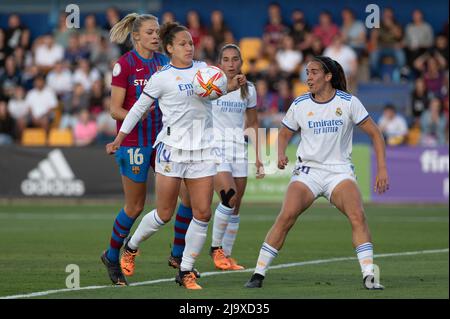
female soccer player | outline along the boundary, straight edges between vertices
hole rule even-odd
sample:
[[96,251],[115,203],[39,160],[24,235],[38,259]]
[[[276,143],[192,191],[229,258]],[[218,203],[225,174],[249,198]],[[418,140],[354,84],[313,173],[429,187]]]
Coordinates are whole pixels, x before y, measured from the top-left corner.
[[346,92],[346,82],[344,73],[339,63],[327,57],[318,56],[307,64],[307,83],[310,92],[295,99],[282,122],[284,126],[279,132],[278,159],[278,167],[283,170],[289,162],[285,152],[289,139],[300,129],[301,141],[298,147],[296,165],[280,212],[273,226],[269,231],[261,248],[254,274],[245,286],[249,288],[261,287],[267,269],[282,247],[288,232],[300,214],[304,212],[318,196],[324,196],[350,220],[353,242],[362,271],[364,286],[368,289],[384,289],[381,285],[374,281],[373,248],[369,229],[366,221],[361,197],[351,161],[353,125],[357,125],[371,137],[377,159],[377,175],[374,187],[377,192],[384,193],[388,188],[388,176],[385,159],[385,145],[380,131],[358,99]]
[[[196,282],[196,277],[193,271],[194,263],[204,244],[211,212],[210,208],[213,194],[213,177],[216,173],[212,147],[213,147],[211,101],[196,97],[191,83],[197,70],[207,65],[203,62],[193,61],[194,48],[192,38],[187,28],[176,23],[166,23],[160,30],[163,49],[170,58],[170,63],[150,78],[141,95],[127,115],[115,140],[107,146],[107,153],[114,153],[150,106],[157,98],[163,117],[163,127],[154,144],[157,149],[155,168],[156,173],[156,209],[144,216],[136,231],[127,244],[132,249],[136,249],[140,242],[152,235],[172,217],[176,204],[181,182],[183,179],[189,193],[193,212],[193,217],[186,234],[186,245],[179,271],[176,277],[176,282],[188,289],[202,289]],[[227,92],[232,92],[247,82],[244,75],[238,75],[228,82]]]
[[[162,126],[161,113],[158,108],[154,108],[130,133],[123,141],[116,153],[116,159],[119,165],[125,197],[125,205],[115,219],[109,247],[100,258],[107,268],[110,279],[116,285],[127,285],[126,280],[119,266],[119,251],[135,220],[143,210],[146,197],[146,184],[149,167],[154,167],[155,152],[152,146]],[[113,69],[111,96],[111,115],[117,122],[117,128],[120,129],[127,114],[140,95],[149,78],[162,66],[168,64],[168,58],[163,54],[156,52],[159,48],[159,27],[158,20],[155,16],[147,14],[141,15],[132,12],[126,16],[111,29],[110,34],[111,41],[117,43],[124,43],[130,33],[134,49],[120,57]]]
[[[258,122],[256,108],[256,90],[252,83],[248,83],[240,89],[213,101],[213,124],[218,133],[217,146],[221,151],[221,162],[217,167],[217,173],[214,179],[214,188],[221,201],[215,211],[213,226],[212,242],[210,250],[210,254],[216,267],[222,270],[238,270],[245,269],[230,256],[238,231],[240,218],[239,213],[240,204],[246,188],[248,171],[248,162],[244,130],[245,126],[251,129],[250,135],[256,151],[256,162],[257,178],[264,178],[263,165],[259,158],[258,133]],[[181,195],[182,201],[177,212],[175,224],[175,236],[169,262],[170,267],[178,268],[184,248],[184,239],[186,231],[192,217],[192,212],[189,205],[189,194],[182,189]],[[225,73],[229,81],[241,73],[242,59],[239,47],[233,44],[226,44],[219,53],[219,66]]]

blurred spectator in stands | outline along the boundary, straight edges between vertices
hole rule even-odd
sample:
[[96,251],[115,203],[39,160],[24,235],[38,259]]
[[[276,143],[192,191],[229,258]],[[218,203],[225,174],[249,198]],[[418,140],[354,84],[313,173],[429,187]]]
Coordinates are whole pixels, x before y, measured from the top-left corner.
[[12,98],[8,102],[8,110],[11,116],[15,120],[16,126],[16,136],[19,141],[23,131],[30,123],[30,108],[25,99],[25,92],[24,88],[20,86],[16,86],[14,90],[14,94]]
[[301,51],[294,49],[294,42],[293,38],[289,35],[285,34],[283,38],[281,47],[276,54],[276,60],[278,64],[280,69],[284,74],[283,76],[289,78],[294,78],[298,74],[300,63],[302,62],[303,58]]
[[446,72],[445,68],[446,60],[437,52],[435,50],[433,55],[427,52],[416,59],[414,65],[420,72],[425,81],[426,87],[429,93],[430,93],[437,97],[442,97],[446,95],[448,91],[446,87]]
[[13,95],[15,86],[20,85],[22,81],[22,75],[20,70],[16,66],[14,58],[12,56],[8,56],[5,62],[5,68],[0,70],[0,95],[8,98]]
[[68,47],[69,41],[70,36],[76,32],[76,28],[68,28],[66,18],[67,20],[68,15],[66,12],[62,12],[59,16],[58,23],[57,27],[53,30],[53,35],[55,43],[61,46],[65,49]]
[[449,63],[449,55],[448,38],[443,34],[438,34],[436,37],[435,43],[434,47],[437,52],[445,59],[446,63],[446,64],[445,68],[448,69]]
[[27,93],[26,98],[26,102],[31,110],[32,120],[33,125],[48,130],[51,122],[54,118],[54,110],[58,105],[58,101],[56,95],[53,90],[45,86],[45,77],[39,74],[34,81],[34,88]]
[[40,72],[45,74],[50,71],[50,70],[57,62],[61,61],[64,57],[64,48],[60,45],[54,42],[54,39],[52,35],[44,35],[36,41],[35,56],[35,63],[38,67]]
[[91,89],[89,103],[89,110],[90,114],[95,116],[103,110],[103,99],[105,95],[103,84],[103,82],[99,79],[94,81]]
[[333,39],[332,43],[327,47],[323,53],[324,56],[327,56],[338,62],[342,67],[344,72],[347,79],[347,85],[350,91],[353,92],[355,91],[357,83],[357,69],[358,67],[357,56],[354,50],[349,46],[343,43],[342,35],[336,34]]
[[227,44],[234,44],[238,45],[238,42],[234,36],[234,34],[229,30],[224,33],[224,43]]
[[208,30],[208,32],[214,39],[216,45],[216,49],[219,50],[225,43],[229,43],[230,42],[225,42],[225,37],[227,32],[231,32],[225,23],[222,11],[218,10],[214,10],[211,14],[211,25]]
[[98,70],[103,74],[107,72],[109,68],[110,61],[114,60],[115,62],[120,56],[120,51],[119,47],[115,44],[110,42],[108,38],[102,36],[99,43],[95,46],[91,52],[90,59],[91,65],[95,65]]
[[85,17],[84,23],[84,27],[85,28],[81,29],[80,42],[85,45],[89,48],[89,50],[93,49],[99,42],[99,40],[103,32],[100,27],[98,27],[96,22],[96,18],[94,14],[90,14]]
[[65,95],[69,93],[73,88],[73,77],[72,73],[68,67],[67,67],[65,62],[60,61],[56,63],[53,69],[48,73],[47,78],[47,86],[53,90],[57,95],[60,99]]
[[175,22],[176,20],[174,13],[170,11],[167,11],[163,13],[161,20],[161,25],[162,25],[169,22]]
[[257,67],[257,63],[256,59],[249,59],[248,64],[248,69],[246,75],[247,80],[253,83],[257,83],[255,82],[262,77],[261,73],[259,72]]
[[12,144],[15,137],[15,124],[14,120],[10,115],[7,108],[7,104],[5,100],[0,100],[0,146]]
[[324,51],[324,49],[321,39],[313,35],[311,37],[311,44],[309,48],[304,51],[304,58],[305,60],[308,55],[312,56],[315,56],[322,55]]
[[90,90],[94,81],[98,80],[102,77],[101,76],[99,72],[95,67],[91,69],[91,67],[88,60],[86,59],[81,59],[78,61],[78,65],[74,73],[74,75],[73,79],[74,83],[81,83],[84,87],[86,91]]
[[218,50],[213,36],[209,35],[205,35],[202,39],[202,44],[201,46],[202,48],[198,56],[199,56],[199,60],[205,61],[208,65],[215,65],[217,62],[218,54]]
[[201,51],[202,38],[207,34],[207,30],[206,29],[202,24],[200,20],[200,17],[197,11],[193,10],[191,10],[187,12],[187,18],[186,16],[187,21],[186,25],[188,29],[191,34],[193,40],[194,46],[196,49],[194,54],[196,55],[195,59],[198,59],[198,57]]
[[11,53],[17,46],[20,46],[27,50],[31,48],[30,36],[30,32],[28,28],[21,23],[19,15],[12,13],[8,18],[8,28],[5,30],[6,44]]
[[422,113],[421,118],[421,135],[422,133],[421,144],[424,146],[430,146],[445,145],[446,143],[447,120],[445,116],[442,115],[442,104],[439,98],[433,98],[430,102],[428,110]]
[[258,117],[260,122],[260,127],[267,128],[274,127],[278,127],[277,119],[278,109],[279,102],[277,93],[269,91],[267,82],[263,78],[256,81],[257,101],[256,109],[258,113]]
[[397,75],[397,80],[399,80],[401,69],[405,66],[406,60],[405,54],[402,47],[403,32],[401,26],[396,21],[394,17],[394,11],[390,8],[384,8],[382,16],[382,20],[379,28],[373,28],[370,35],[370,45],[373,51],[370,54],[370,65],[372,78],[381,78],[382,74],[381,70],[386,58],[390,58],[394,67],[394,71]]
[[276,51],[281,45],[282,39],[285,33],[289,33],[289,28],[283,23],[280,4],[276,3],[271,3],[268,7],[268,23],[264,27],[262,39],[263,39],[262,51],[262,55],[269,59],[269,62],[274,55]]
[[27,92],[28,91],[32,89],[34,85],[34,79],[39,75],[39,71],[37,66],[33,64],[30,64],[32,65],[26,67],[22,75],[22,79],[21,83]]
[[278,97],[279,95],[278,104],[278,112],[285,113],[288,109],[292,103],[294,99],[291,83],[288,79],[283,79],[279,81],[278,86]]
[[69,127],[72,128],[75,126],[76,120],[76,115],[83,109],[89,109],[89,101],[90,99],[89,92],[85,90],[82,84],[75,84],[71,93],[63,98],[63,110],[59,128],[64,129]]
[[305,20],[303,11],[298,9],[294,9],[291,15],[291,25],[290,29],[289,34],[293,39],[294,43],[294,47],[298,50],[302,51],[302,52],[309,48],[311,44],[311,37],[310,30]]
[[1,27],[0,29],[0,69],[4,67],[6,58],[8,54],[8,50],[6,44],[5,33],[3,29]]
[[23,70],[27,67],[33,64],[33,56],[31,52],[32,51],[25,51],[22,47],[18,47],[16,48],[15,48],[12,54],[13,57],[15,61],[16,67],[21,70]]
[[272,93],[276,93],[278,90],[278,83],[282,78],[283,80],[284,76],[281,72],[278,64],[275,59],[274,61],[273,61],[269,64],[267,69],[263,73],[262,71],[262,76],[266,82],[268,87],[268,90]]
[[408,131],[407,121],[400,115],[397,113],[396,109],[393,105],[389,104],[384,107],[382,115],[378,121],[378,125],[385,139],[387,144],[393,146],[402,144],[405,142]]
[[80,42],[80,38],[78,34],[72,34],[69,39],[69,43],[68,46],[65,51],[64,59],[68,61],[71,65],[72,67],[76,65],[80,59],[88,59],[89,57],[89,52],[86,48],[82,47]]
[[106,19],[106,23],[103,25],[103,29],[109,33],[113,26],[120,21],[120,13],[117,7],[108,7],[105,12]]
[[319,24],[313,28],[313,34],[320,39],[323,47],[328,47],[331,43],[334,37],[339,31],[338,26],[333,22],[331,14],[327,11],[322,11],[319,16]]
[[85,146],[93,144],[97,135],[97,124],[91,117],[87,109],[82,109],[77,115],[77,120],[75,126],[73,130],[74,136],[74,141],[76,146]]
[[358,57],[359,57],[365,52],[366,48],[366,38],[367,34],[365,26],[363,22],[359,20],[356,20],[354,12],[350,8],[346,8],[342,10],[341,15],[343,23],[341,29],[341,33],[344,43],[348,45],[354,50]]
[[103,111],[97,115],[97,124],[98,130],[96,139],[98,144],[104,145],[113,141],[117,133],[116,121],[111,117],[110,112],[110,103],[111,99],[110,96],[105,96],[103,99]]
[[412,105],[411,103],[411,108],[408,112],[412,119],[412,125],[417,124],[420,120],[422,113],[427,109],[429,102],[429,98],[425,82],[423,78],[418,78],[415,80],[415,84],[411,99]]
[[429,24],[424,20],[422,11],[418,9],[415,9],[412,14],[412,23],[407,24],[405,31],[405,37],[406,51],[408,59],[408,64],[412,65],[414,60],[428,49],[432,47],[434,40],[434,35],[433,30]]

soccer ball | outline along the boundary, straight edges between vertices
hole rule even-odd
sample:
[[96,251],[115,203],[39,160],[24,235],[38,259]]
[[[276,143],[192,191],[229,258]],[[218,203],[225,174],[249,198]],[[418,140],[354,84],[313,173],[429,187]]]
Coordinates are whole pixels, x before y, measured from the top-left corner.
[[205,98],[212,100],[216,99],[225,94],[227,90],[227,78],[224,72],[220,69],[214,66],[208,66],[198,70],[195,74],[194,78],[192,83],[194,92],[200,97]]

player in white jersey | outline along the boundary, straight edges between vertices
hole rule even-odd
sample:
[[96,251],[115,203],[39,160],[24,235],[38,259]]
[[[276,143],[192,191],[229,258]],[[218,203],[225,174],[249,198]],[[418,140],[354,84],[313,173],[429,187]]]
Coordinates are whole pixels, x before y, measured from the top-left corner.
[[278,135],[278,167],[283,170],[289,161],[285,153],[288,142],[295,132],[300,131],[301,139],[297,153],[297,160],[293,174],[285,196],[282,208],[274,224],[268,233],[262,246],[254,273],[245,286],[249,288],[261,288],[267,269],[282,247],[289,230],[294,224],[298,216],[302,213],[320,196],[324,196],[344,214],[348,217],[352,228],[352,238],[363,276],[363,285],[368,289],[384,289],[375,278],[373,259],[373,249],[369,228],[366,221],[360,192],[357,185],[351,158],[353,126],[357,125],[372,138],[377,160],[377,174],[374,187],[376,192],[383,193],[389,188],[385,156],[385,146],[382,134],[361,103],[356,97],[346,92],[346,82],[344,73],[339,63],[327,57],[317,57],[307,64],[307,82],[310,92],[295,99],[282,122],[283,126]]
[[[163,127],[154,145],[157,149],[156,160],[156,208],[143,217],[137,229],[126,245],[132,249],[137,249],[139,243],[152,235],[170,220],[173,214],[176,204],[181,182],[183,179],[190,195],[194,219],[193,217],[186,234],[186,245],[179,271],[176,277],[176,282],[188,289],[202,289],[196,282],[196,277],[193,271],[195,261],[205,242],[208,224],[211,214],[210,208],[213,194],[213,176],[217,173],[211,150],[213,141],[212,126],[211,101],[199,98],[193,91],[192,82],[195,72],[207,64],[193,61],[194,48],[192,38],[186,27],[176,23],[165,23],[160,31],[164,51],[171,59],[170,64],[153,75],[149,80],[139,98],[128,113],[114,142],[107,145],[107,153],[114,153],[119,147],[123,140],[150,107],[157,98],[163,115]],[[228,82],[227,92],[235,90],[246,83],[245,76],[240,75]]]

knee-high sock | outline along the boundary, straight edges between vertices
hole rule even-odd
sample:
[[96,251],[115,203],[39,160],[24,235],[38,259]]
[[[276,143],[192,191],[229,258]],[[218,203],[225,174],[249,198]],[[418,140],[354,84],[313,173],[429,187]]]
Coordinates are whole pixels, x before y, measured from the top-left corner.
[[277,255],[278,254],[278,250],[272,247],[266,243],[264,242],[261,248],[257,263],[255,270],[255,273],[257,273],[263,276],[264,276],[272,261]]
[[128,235],[133,224],[135,220],[127,215],[123,208],[117,216],[114,222],[112,234],[110,240],[110,244],[108,249],[106,257],[110,262],[117,263],[119,259],[119,253],[122,246],[124,240]]
[[360,245],[355,249],[357,254],[363,276],[364,277],[368,275],[374,275],[373,253],[373,245],[369,242]]
[[212,242],[211,247],[217,247],[221,246],[225,231],[228,225],[229,220],[235,208],[230,208],[225,206],[220,202],[215,211],[213,225]]
[[191,271],[194,267],[195,261],[204,245],[206,238],[207,234],[208,222],[203,222],[193,218],[188,228],[185,239],[186,245],[183,254],[182,261],[180,267],[180,271]]
[[233,246],[236,239],[237,234],[239,227],[240,220],[240,216],[238,215],[232,215],[229,220],[228,225],[225,231],[222,242],[222,247],[226,256],[231,256]]
[[185,239],[186,233],[193,216],[192,212],[192,208],[184,206],[181,202],[178,208],[174,225],[174,239],[172,248],[171,255],[177,257],[182,257],[185,246]]
[[141,242],[147,239],[151,236],[156,232],[165,224],[160,218],[157,213],[156,208],[149,213],[144,216],[141,221],[135,232],[128,243],[128,247],[134,250],[137,250]]

